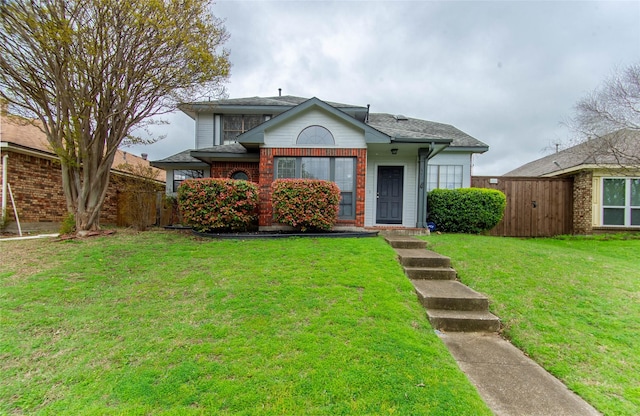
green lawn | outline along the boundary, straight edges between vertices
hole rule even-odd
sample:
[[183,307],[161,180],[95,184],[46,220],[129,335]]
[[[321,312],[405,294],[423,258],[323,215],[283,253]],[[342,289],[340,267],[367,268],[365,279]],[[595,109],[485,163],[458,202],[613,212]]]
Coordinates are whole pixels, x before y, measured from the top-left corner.
[[430,249],[451,257],[460,279],[469,286],[485,294],[490,298],[492,311],[500,317],[505,327],[505,335],[535,360],[606,415],[640,415],[640,239],[625,239],[620,236],[614,237],[535,239],[522,239],[461,235],[433,235],[425,238],[430,244]]
[[183,234],[159,232],[136,233],[120,232],[114,236],[62,242],[40,240],[0,242],[0,414],[116,414],[120,415],[201,414],[294,415],[311,414],[391,414],[474,415],[491,414],[432,330],[410,284],[395,259],[395,252],[380,238],[352,239],[292,239],[235,241],[198,240]]

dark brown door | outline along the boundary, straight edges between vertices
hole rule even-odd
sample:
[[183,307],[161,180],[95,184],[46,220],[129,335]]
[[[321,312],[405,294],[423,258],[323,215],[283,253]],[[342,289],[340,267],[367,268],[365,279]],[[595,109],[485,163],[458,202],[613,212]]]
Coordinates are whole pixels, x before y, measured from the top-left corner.
[[381,224],[402,224],[403,179],[404,167],[400,166],[378,166],[377,195],[376,223]]

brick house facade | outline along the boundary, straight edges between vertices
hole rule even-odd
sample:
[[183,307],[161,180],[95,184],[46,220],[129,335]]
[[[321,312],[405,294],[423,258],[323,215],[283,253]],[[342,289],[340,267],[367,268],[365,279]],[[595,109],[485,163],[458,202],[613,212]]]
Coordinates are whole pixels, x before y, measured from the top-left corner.
[[210,177],[215,178],[224,178],[228,179],[232,178],[234,174],[241,172],[247,175],[248,180],[252,182],[259,183],[260,174],[259,165],[257,162],[215,162],[211,164],[210,173]]
[[259,183],[260,203],[259,226],[264,227],[268,227],[273,226],[273,210],[271,200],[271,185],[275,179],[274,164],[274,158],[279,157],[352,157],[356,159],[356,178],[355,219],[339,219],[337,224],[343,226],[364,227],[364,213],[366,173],[366,149],[352,149],[344,148],[336,149],[304,148],[263,148],[260,152],[260,179]]
[[357,106],[292,96],[229,99],[182,104],[179,108],[195,121],[195,148],[152,162],[152,166],[167,170],[167,193],[173,196],[184,179],[207,177],[247,179],[259,184],[259,227],[263,230],[282,227],[274,223],[270,188],[275,179],[296,178],[333,180],[341,190],[340,211],[337,226],[347,228],[384,227],[405,228],[427,228],[426,193],[430,187],[455,188],[471,186],[471,155],[488,151],[487,145],[450,125],[396,115],[369,112],[370,106]]
[[573,229],[575,234],[582,235],[587,235],[592,234],[593,230],[592,219],[592,211],[593,207],[592,198],[592,185],[593,173],[590,171],[583,171],[578,173],[574,176],[573,191]]

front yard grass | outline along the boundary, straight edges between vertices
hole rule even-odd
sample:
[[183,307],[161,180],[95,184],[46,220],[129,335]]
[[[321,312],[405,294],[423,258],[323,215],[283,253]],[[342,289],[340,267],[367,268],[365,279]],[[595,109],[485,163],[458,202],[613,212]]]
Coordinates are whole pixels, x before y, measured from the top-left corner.
[[463,283],[487,295],[491,302],[491,310],[501,318],[506,337],[603,413],[609,415],[640,415],[640,240],[623,237],[570,237],[547,239],[523,239],[447,234],[426,237],[431,249],[452,258],[452,263]]
[[378,414],[480,415],[491,413],[432,330],[408,280],[395,259],[395,252],[380,238],[352,239],[291,239],[235,241],[196,240],[190,236],[163,232],[132,233],[120,232],[114,236],[62,242],[40,240],[0,242],[0,414],[156,414],[245,414],[249,415]]

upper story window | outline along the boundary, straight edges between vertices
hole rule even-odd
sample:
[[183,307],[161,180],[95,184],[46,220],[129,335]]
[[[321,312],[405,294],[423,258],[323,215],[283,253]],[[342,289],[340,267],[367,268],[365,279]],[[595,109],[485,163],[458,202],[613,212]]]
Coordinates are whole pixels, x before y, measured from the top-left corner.
[[226,114],[222,116],[223,142],[235,141],[237,136],[261,124],[264,120],[264,115],[228,115]]
[[204,170],[193,170],[187,169],[189,170],[173,170],[173,192],[177,192],[178,188],[184,180],[189,179],[204,178]]
[[329,130],[321,126],[315,125],[306,128],[300,133],[297,139],[297,144],[302,145],[335,145],[335,141],[333,136]]
[[603,178],[602,183],[602,225],[607,226],[640,226],[640,178]]

